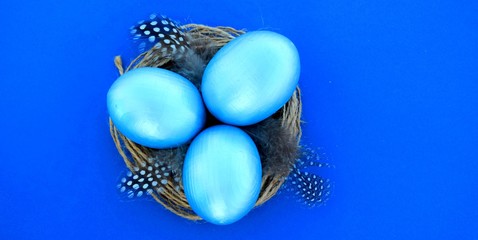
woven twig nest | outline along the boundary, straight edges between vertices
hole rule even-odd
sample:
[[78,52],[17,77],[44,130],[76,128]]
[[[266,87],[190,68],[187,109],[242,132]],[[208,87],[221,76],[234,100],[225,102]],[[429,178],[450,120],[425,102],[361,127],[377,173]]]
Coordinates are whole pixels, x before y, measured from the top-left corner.
[[[154,164],[158,150],[149,148],[136,143],[127,138],[122,134],[118,130],[110,119],[110,131],[118,151],[124,160],[125,164],[133,173],[137,173],[142,167]],[[193,212],[185,196],[181,181],[176,181],[180,186],[174,184],[174,179],[181,179],[174,172],[169,177],[170,181],[161,188],[150,193],[153,198],[167,209],[176,214],[187,219],[194,220],[200,220],[201,218]],[[246,32],[228,27],[211,27],[203,25],[194,24],[182,25],[182,29],[188,36],[192,40],[201,43],[208,42],[207,46],[196,45],[195,49],[207,48],[217,50],[239,35],[243,34]],[[293,137],[294,143],[298,149],[301,134],[301,103],[300,90],[298,87],[290,99],[280,110],[270,117],[279,121],[281,129]],[[276,194],[290,172],[291,166],[287,166],[286,170],[280,171],[271,171],[263,168],[263,174],[260,194],[255,206],[259,206],[267,201]],[[171,69],[170,58],[164,57],[154,48],[141,54],[129,64],[126,70],[142,67],[159,67],[167,69]],[[187,149],[187,145],[175,149],[161,150],[161,157],[166,158],[170,157],[172,158],[183,157]],[[121,60],[119,56],[115,58],[115,63],[121,75],[124,73]]]

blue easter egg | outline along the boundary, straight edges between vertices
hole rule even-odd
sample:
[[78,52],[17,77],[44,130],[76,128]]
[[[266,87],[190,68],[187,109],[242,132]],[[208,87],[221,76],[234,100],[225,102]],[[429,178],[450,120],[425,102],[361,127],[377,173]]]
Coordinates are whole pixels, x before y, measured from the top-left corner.
[[111,87],[107,95],[107,106],[111,119],[120,132],[132,141],[145,146],[153,148],[167,148],[179,146],[191,140],[203,127],[205,123],[205,109],[199,92],[195,86],[189,81],[183,77],[173,72],[164,69],[145,67],[132,70],[127,72],[116,80]]
[[210,223],[223,225],[232,223],[242,218],[254,207],[259,195],[262,178],[262,169],[258,151],[253,141],[245,132],[238,128],[225,125],[221,125],[207,128],[197,136],[190,145],[185,158],[183,170],[183,182],[185,194],[189,204],[195,213]]
[[289,100],[296,88],[300,72],[300,63],[298,51],[292,42],[287,38],[277,33],[266,31],[253,31],[245,34],[233,40],[219,50],[206,67],[203,77],[201,89],[204,101],[209,111],[222,122],[238,126],[242,126],[254,124],[270,116],[278,110]]

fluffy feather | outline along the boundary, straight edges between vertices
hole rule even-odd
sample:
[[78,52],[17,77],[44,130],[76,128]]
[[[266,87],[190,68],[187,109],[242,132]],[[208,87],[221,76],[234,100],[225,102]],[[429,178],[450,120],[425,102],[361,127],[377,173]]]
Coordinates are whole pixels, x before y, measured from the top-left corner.
[[[161,67],[175,72],[190,80],[199,90],[204,72],[207,65],[219,48],[215,43],[205,37],[194,38],[181,27],[167,17],[152,14],[148,20],[140,22],[130,30],[136,40],[143,42],[139,46],[153,48],[152,60],[166,58],[171,61]],[[255,142],[260,154],[264,175],[274,176],[278,178],[285,178],[293,169],[294,163],[298,156],[298,150],[297,138],[288,131],[282,127],[281,120],[273,116],[257,124],[243,128]],[[183,163],[189,145],[184,145],[177,148],[155,150],[148,164],[139,168],[136,174],[130,172],[118,186],[121,191],[127,193],[128,197],[141,196],[154,191],[161,192],[162,188],[161,182],[172,182],[178,190],[181,184]],[[208,113],[206,128],[221,123]],[[147,178],[152,180],[146,185],[138,181],[144,174],[152,176]],[[152,188],[153,182],[159,187]]]
[[271,117],[257,124],[243,128],[251,137],[257,145],[261,157],[262,165],[264,174],[272,175],[276,175],[280,177],[286,177],[290,172],[295,161],[298,156],[298,148],[296,136],[293,135],[283,127],[280,120]]
[[189,144],[175,148],[165,149],[159,149],[154,151],[151,160],[156,163],[162,166],[168,166],[172,175],[181,179],[182,177],[182,171],[184,159],[188,148]]

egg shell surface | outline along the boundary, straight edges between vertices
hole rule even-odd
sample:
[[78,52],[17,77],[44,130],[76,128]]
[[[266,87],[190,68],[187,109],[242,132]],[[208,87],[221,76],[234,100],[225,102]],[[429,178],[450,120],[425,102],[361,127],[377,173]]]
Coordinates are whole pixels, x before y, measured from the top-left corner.
[[204,72],[201,90],[205,104],[210,112],[217,118],[225,123],[238,126],[242,126],[254,124],[270,116],[278,110],[289,100],[296,88],[300,73],[300,61],[298,51],[292,42],[284,36],[270,31],[252,31],[244,34],[231,41],[218,51],[208,64]]
[[107,108],[112,121],[121,133],[134,142],[150,148],[167,148],[176,147],[190,141],[203,127],[205,123],[205,108],[198,90],[192,83],[180,75],[168,70],[149,67],[143,67],[126,72],[115,81],[109,90],[107,96]]
[[262,172],[261,163],[258,151],[252,139],[242,130],[233,126],[220,125],[209,128],[200,133],[192,142],[186,154],[183,170],[183,183],[186,197],[194,212],[210,223],[221,225],[230,224],[237,221],[243,217],[254,207],[259,195],[262,178]]

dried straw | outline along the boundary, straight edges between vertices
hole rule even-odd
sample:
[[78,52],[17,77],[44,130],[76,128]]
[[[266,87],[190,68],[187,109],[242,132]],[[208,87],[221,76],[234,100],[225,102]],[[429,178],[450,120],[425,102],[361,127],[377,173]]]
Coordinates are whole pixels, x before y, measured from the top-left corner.
[[[124,161],[127,167],[134,173],[137,166],[143,166],[151,161],[153,150],[133,142],[120,133],[116,127],[110,119],[109,123],[110,127],[110,132],[117,149]],[[201,218],[195,214],[189,205],[185,196],[182,186],[177,190],[172,183],[168,183],[163,192],[154,192],[151,194],[156,201],[172,212],[180,216],[190,220],[200,220]],[[246,32],[229,27],[212,27],[196,24],[188,24],[183,26],[184,31],[188,33],[191,38],[198,39],[205,39],[213,43],[218,49],[223,46],[236,37]],[[296,136],[298,145],[301,137],[301,101],[300,90],[298,87],[290,99],[279,111],[282,126]],[[120,56],[116,56],[114,62],[120,74],[121,75],[128,70],[140,67],[160,67],[168,63],[171,60],[167,58],[158,58],[154,48],[141,54],[131,62],[125,72]],[[279,176],[271,174],[265,174],[262,179],[260,194],[255,206],[261,205],[275,195],[285,180],[285,176]]]

